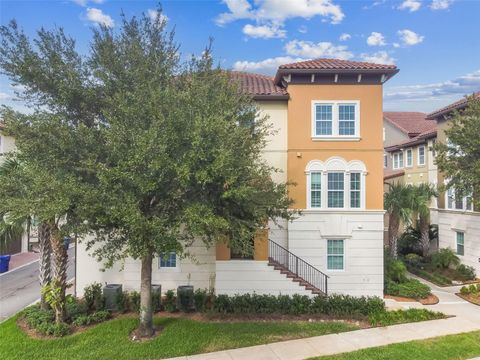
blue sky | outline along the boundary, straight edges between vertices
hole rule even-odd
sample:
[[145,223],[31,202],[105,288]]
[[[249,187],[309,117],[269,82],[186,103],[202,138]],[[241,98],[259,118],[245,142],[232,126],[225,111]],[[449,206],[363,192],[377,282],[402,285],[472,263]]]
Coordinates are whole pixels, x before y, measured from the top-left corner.
[[[162,5],[170,27],[176,26],[177,40],[181,45],[181,51],[185,56],[201,53],[211,35],[214,39],[214,54],[223,67],[269,74],[273,74],[278,65],[298,60],[322,57],[389,63],[394,62],[401,71],[384,86],[384,110],[426,111],[428,112],[454,101],[469,93],[480,90],[480,1],[442,0],[382,0],[360,1],[320,0],[217,0],[213,1],[163,1]],[[42,26],[46,28],[61,27],[76,40],[79,51],[86,54],[91,34],[90,28],[101,23],[118,28],[121,9],[129,16],[156,9],[157,1],[76,0],[48,1],[12,1],[0,0],[0,20],[3,25],[14,17],[31,37]],[[0,77],[0,103],[23,109],[22,105],[14,100],[13,89],[6,77]]]

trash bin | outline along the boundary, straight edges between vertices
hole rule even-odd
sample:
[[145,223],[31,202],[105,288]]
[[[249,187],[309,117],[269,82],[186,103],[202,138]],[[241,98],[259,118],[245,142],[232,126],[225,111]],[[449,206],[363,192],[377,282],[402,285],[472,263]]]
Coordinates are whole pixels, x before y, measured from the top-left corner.
[[9,263],[11,256],[9,255],[2,255],[4,256],[0,256],[0,273],[3,273],[8,271],[9,269]]
[[118,305],[117,300],[120,294],[122,294],[122,285],[120,284],[107,284],[103,289],[103,293],[105,300],[105,306],[107,310],[116,311],[118,311]]
[[178,309],[184,312],[188,312],[194,310],[194,287],[192,286],[179,286],[177,289],[177,309]]
[[69,236],[65,236],[63,239],[64,243],[64,246],[65,250],[68,250],[70,242],[71,242],[71,238]]
[[160,311],[161,303],[161,285],[159,284],[152,284],[151,290],[152,294],[152,307],[154,311]]

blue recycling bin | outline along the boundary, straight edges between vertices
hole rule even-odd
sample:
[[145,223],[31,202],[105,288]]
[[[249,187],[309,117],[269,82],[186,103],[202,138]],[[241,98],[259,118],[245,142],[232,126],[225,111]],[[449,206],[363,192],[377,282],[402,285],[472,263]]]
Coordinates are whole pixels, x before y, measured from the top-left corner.
[[9,269],[9,263],[11,256],[9,255],[3,255],[5,256],[0,256],[0,273],[3,273],[8,271]]

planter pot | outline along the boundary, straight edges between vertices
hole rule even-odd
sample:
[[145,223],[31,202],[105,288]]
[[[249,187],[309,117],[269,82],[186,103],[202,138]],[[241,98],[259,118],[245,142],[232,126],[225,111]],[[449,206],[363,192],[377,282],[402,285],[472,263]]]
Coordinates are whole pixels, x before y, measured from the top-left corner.
[[103,295],[105,299],[105,306],[107,310],[114,311],[118,311],[118,306],[117,301],[118,297],[122,295],[122,285],[120,284],[107,284],[103,289]]

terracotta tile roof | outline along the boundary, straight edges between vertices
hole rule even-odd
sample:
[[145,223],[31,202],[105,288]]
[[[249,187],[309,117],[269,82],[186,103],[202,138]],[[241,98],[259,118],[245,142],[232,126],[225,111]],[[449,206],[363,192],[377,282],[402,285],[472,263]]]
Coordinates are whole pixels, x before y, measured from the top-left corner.
[[388,65],[365,62],[350,61],[346,60],[332,59],[320,58],[316,59],[310,60],[287,64],[281,65],[278,69],[303,69],[326,70],[395,70],[397,69],[396,65]]
[[[433,119],[437,118],[437,117],[448,113],[454,110],[458,110],[466,107],[468,99],[465,97],[455,102],[428,114],[426,118],[429,119]],[[474,93],[473,94],[476,98],[480,98],[480,91]]]
[[383,115],[385,120],[386,120],[394,126],[411,137],[414,137],[424,132],[429,130],[436,129],[436,122],[431,120],[426,120],[426,114],[421,112],[384,112]]
[[238,81],[242,89],[245,93],[250,94],[257,98],[266,97],[283,97],[286,99],[288,98],[288,94],[285,88],[275,85],[272,77],[264,75],[245,72],[233,71],[229,71],[229,74],[233,80]]
[[404,170],[396,170],[384,169],[384,180],[391,179],[396,177],[403,176],[404,174]]
[[437,128],[435,128],[423,132],[421,133],[417,136],[413,138],[385,148],[385,151],[390,152],[399,150],[403,148],[421,144],[426,143],[426,140],[433,138],[437,136]]

